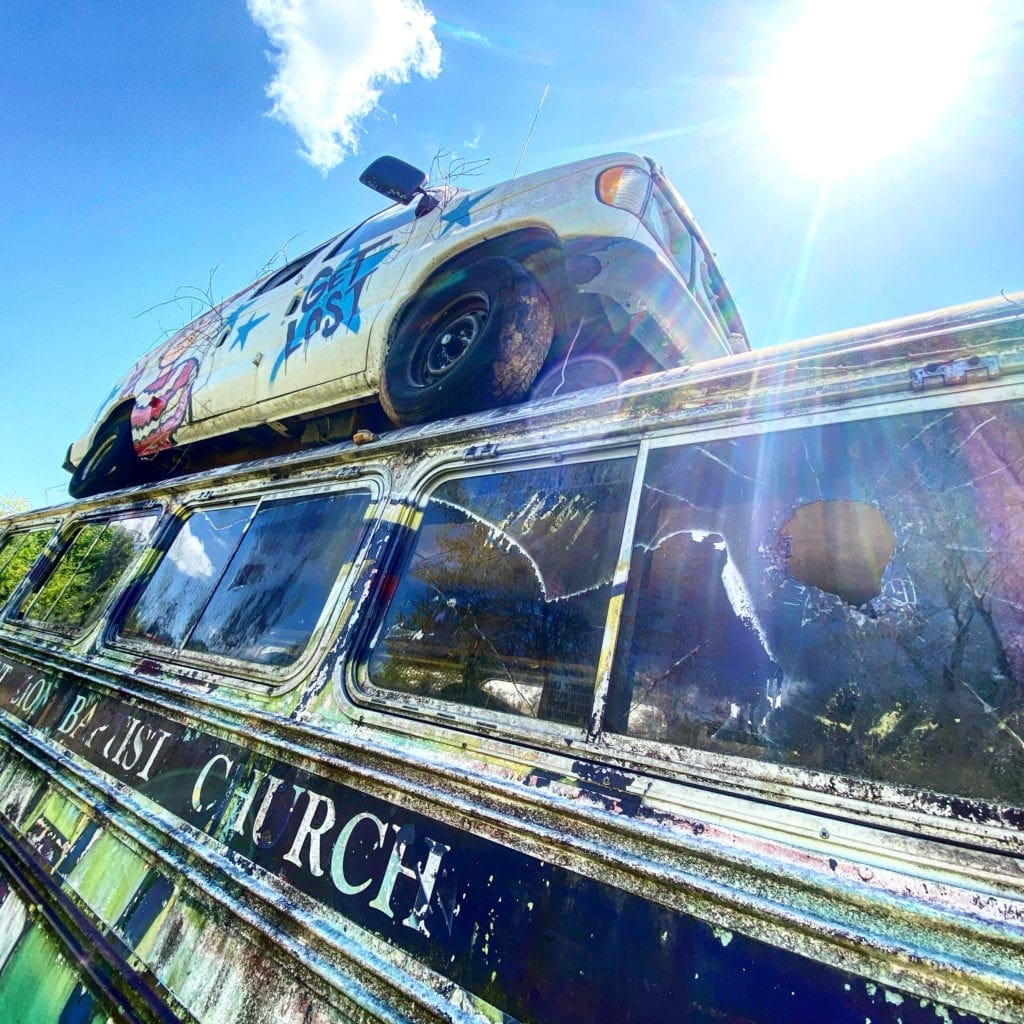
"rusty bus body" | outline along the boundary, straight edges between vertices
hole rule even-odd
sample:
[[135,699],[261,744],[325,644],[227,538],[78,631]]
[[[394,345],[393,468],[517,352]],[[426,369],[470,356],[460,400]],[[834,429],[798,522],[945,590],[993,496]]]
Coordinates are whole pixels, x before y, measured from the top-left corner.
[[1003,299],[430,425],[15,516],[0,522],[0,1018],[38,1022],[552,1021],[903,1022],[1024,1021],[1024,308]]

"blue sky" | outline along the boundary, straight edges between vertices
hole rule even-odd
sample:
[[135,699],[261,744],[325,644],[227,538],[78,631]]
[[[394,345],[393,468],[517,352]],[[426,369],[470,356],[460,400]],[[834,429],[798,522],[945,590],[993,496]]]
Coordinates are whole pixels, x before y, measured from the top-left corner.
[[[511,177],[542,96],[547,92],[521,168],[524,172],[603,152],[629,149],[657,158],[689,203],[721,261],[755,345],[766,345],[1024,288],[1024,0],[952,5],[985,12],[983,32],[961,26],[948,53],[928,35],[941,1],[917,6],[908,28],[893,21],[901,0],[876,5],[870,34],[846,60],[842,73],[868,108],[858,153],[812,175],[783,147],[782,135],[818,139],[856,115],[832,101],[818,111],[768,114],[764,99],[782,61],[802,74],[787,110],[824,93],[818,81],[840,58],[802,66],[813,46],[784,50],[807,6],[796,2],[489,2],[386,0],[236,0],[31,3],[10,0],[0,13],[0,222],[8,265],[0,280],[4,317],[0,387],[0,494],[19,493],[36,505],[64,500],[67,479],[60,462],[115,379],[147,348],[200,310],[172,300],[185,288],[224,298],[251,280],[283,250],[293,257],[382,205],[356,178],[374,156],[391,152],[426,168],[438,151],[490,161],[476,180],[481,186]],[[922,56],[933,65],[908,77],[924,89],[920,104],[950,88],[930,120],[910,106],[885,152],[871,134],[900,99],[883,74]],[[312,5],[306,35],[295,32],[296,10]]]

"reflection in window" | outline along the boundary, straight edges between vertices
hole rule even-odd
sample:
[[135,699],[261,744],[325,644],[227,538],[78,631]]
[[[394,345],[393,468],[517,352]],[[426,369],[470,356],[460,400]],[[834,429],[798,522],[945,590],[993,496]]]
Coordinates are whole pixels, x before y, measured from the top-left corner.
[[368,677],[379,687],[537,718],[583,726],[589,716],[632,473],[632,459],[546,467],[445,481],[433,491],[370,660]]
[[32,595],[20,610],[19,617],[54,628],[80,633],[96,616],[136,555],[147,543],[157,520],[156,514],[103,522],[87,523],[78,528],[41,588]]
[[666,449],[653,453],[648,466],[609,706],[608,727],[613,731],[725,753],[1011,803],[1024,801],[1024,408],[1007,404],[926,413]]
[[9,534],[0,545],[0,603],[5,602],[24,578],[29,569],[52,535],[52,528]]
[[254,511],[254,504],[195,512],[183,525],[153,577],[146,586],[121,630],[121,635],[176,649],[181,648],[211,596]]
[[300,656],[325,608],[327,598],[344,565],[352,561],[363,532],[369,496],[366,492],[346,492],[197,511],[185,522],[122,627],[120,636],[174,649],[205,652],[268,665],[289,665]]

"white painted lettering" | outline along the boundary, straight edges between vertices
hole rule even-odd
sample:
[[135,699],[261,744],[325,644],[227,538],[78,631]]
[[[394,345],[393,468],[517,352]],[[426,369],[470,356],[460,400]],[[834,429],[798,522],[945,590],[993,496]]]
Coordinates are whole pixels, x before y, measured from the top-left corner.
[[402,923],[426,936],[430,934],[425,922],[442,857],[451,847],[426,838],[430,850],[423,869],[416,863],[412,868],[404,863],[404,858],[415,839],[415,831],[411,823],[401,827],[392,824],[396,836],[378,893],[369,905],[390,917],[394,917],[391,902],[395,886],[399,877],[407,877],[417,882],[418,890],[413,909]]
[[252,776],[252,781],[235,818],[232,828],[234,832],[242,836],[245,832],[245,822],[256,796],[259,787],[265,777],[266,773],[254,769]]
[[442,858],[451,848],[447,845],[436,841],[427,837],[425,840],[429,847],[429,851],[426,863],[422,869],[417,868],[419,879],[419,890],[413,909],[403,922],[404,925],[420,932],[427,937],[431,936],[425,921],[430,909],[429,905]]
[[[88,738],[84,743],[84,746],[89,749],[92,749],[91,744],[99,734],[106,731],[110,727],[106,724],[100,724],[91,732]],[[89,720],[91,721],[91,716],[89,716]]]
[[80,694],[75,697],[73,704],[57,727],[57,731],[62,734],[66,734],[72,731],[78,723],[81,711],[86,702],[86,697]]
[[[301,867],[301,850],[308,836],[309,843],[309,871],[315,876],[322,876],[324,872],[320,865],[321,840],[324,832],[332,828],[336,820],[336,814],[333,801],[327,797],[308,790],[308,803],[291,848],[283,858]],[[317,810],[322,805],[325,809],[323,819],[319,825],[314,828],[312,823]]]
[[172,735],[168,731],[161,730],[159,734],[159,738],[155,744],[143,769],[138,773],[136,777],[144,781],[149,781],[150,777],[149,774],[153,767],[156,759],[165,741]]
[[85,714],[77,725],[73,725],[69,734],[69,739],[73,740],[77,739],[79,733],[88,728],[96,715],[97,703],[92,703]]
[[118,716],[117,724],[113,728],[112,732],[103,748],[101,752],[102,756],[108,760],[112,759],[111,748],[118,742],[121,725],[128,716]]
[[143,725],[137,730],[132,738],[132,756],[130,759],[126,750],[120,761],[122,767],[126,770],[131,771],[137,765],[143,754],[145,748],[144,744],[153,734],[153,730],[147,726]]
[[305,791],[304,787],[292,785],[294,793],[288,812],[284,815],[279,828],[267,841],[261,841],[260,836],[275,795],[283,780],[269,775],[270,781],[253,823],[252,832],[252,839],[255,846],[262,849],[269,849],[276,845],[288,824],[291,815],[299,798]]
[[[130,727],[124,736],[116,754],[113,757],[114,762],[120,766],[126,769],[130,767],[122,762],[122,757],[130,740],[131,740],[141,722],[140,720],[134,717],[129,717]],[[106,747],[103,752],[106,756]]]
[[43,677],[27,680],[25,686],[16,691],[12,703],[27,715],[31,715],[44,703],[49,699],[53,688],[51,683]]
[[226,779],[233,768],[233,763],[225,754],[217,754],[205,763],[197,778],[192,793],[191,803],[194,810],[201,813],[211,810],[215,806],[213,801],[206,805],[202,804],[202,793],[203,787],[212,768],[218,762],[224,762],[224,774]]
[[379,836],[377,847],[382,847],[387,835],[386,824],[371,813],[363,812],[355,815],[346,823],[336,840],[331,859],[330,871],[332,882],[339,892],[346,895],[356,895],[371,885],[372,878],[368,878],[363,882],[354,884],[348,880],[344,872],[344,859],[348,845],[357,826],[365,820],[376,824]]
[[382,881],[376,896],[369,905],[383,913],[390,918],[394,917],[390,902],[396,882],[401,875],[415,880],[417,876],[415,871],[401,861],[415,837],[415,833],[411,824],[400,827],[396,824],[392,824],[392,828],[396,833],[396,838],[391,851]]
[[52,683],[47,680],[41,680],[41,685],[38,690],[32,705],[30,712],[33,713],[49,700],[54,688]]
[[12,696],[12,705],[22,710],[24,703],[26,697],[37,683],[36,679],[32,677],[28,677],[21,685],[16,688]]

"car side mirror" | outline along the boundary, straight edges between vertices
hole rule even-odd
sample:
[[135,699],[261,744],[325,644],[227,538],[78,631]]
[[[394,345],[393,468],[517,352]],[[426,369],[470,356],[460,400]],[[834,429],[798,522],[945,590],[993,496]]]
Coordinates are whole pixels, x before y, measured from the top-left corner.
[[383,156],[373,161],[360,176],[360,182],[375,191],[401,204],[408,204],[418,195],[422,195],[428,179],[426,174],[417,168],[393,156]]

